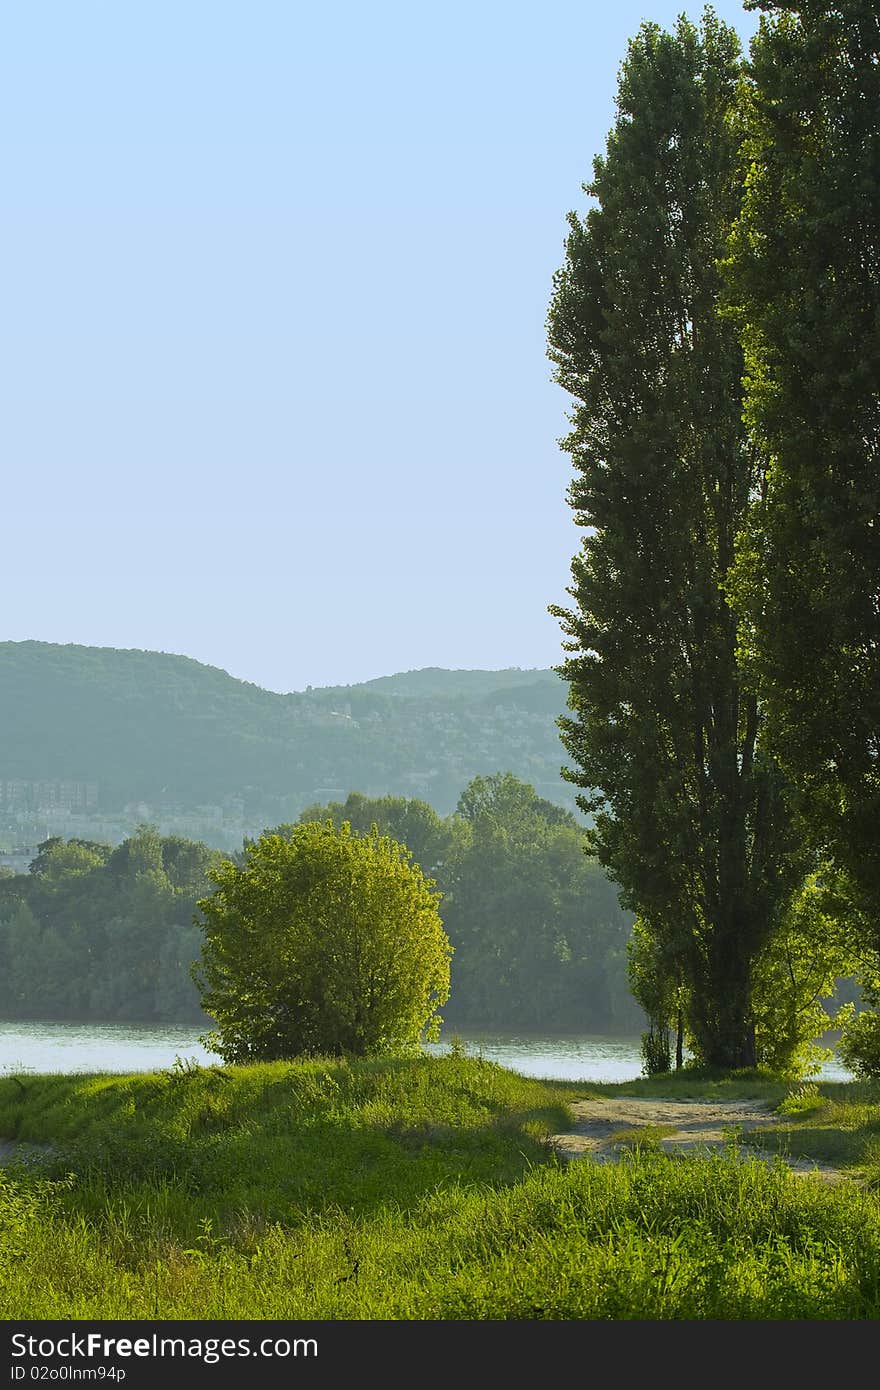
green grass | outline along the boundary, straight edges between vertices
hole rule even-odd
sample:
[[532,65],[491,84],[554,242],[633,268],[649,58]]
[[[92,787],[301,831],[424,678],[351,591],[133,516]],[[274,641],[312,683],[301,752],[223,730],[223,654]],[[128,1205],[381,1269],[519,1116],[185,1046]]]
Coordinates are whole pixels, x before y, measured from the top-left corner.
[[596,1083],[589,1086],[589,1094],[677,1099],[750,1100],[762,1100],[776,1104],[792,1090],[790,1083],[759,1070],[722,1073],[704,1068],[686,1067],[680,1071],[651,1077],[641,1077],[622,1083]]
[[816,1083],[808,1087],[794,1087],[778,1108],[780,1125],[761,1134],[761,1145],[794,1157],[806,1157],[850,1171],[854,1177],[880,1193],[880,1087],[877,1083]]
[[[41,1172],[29,1165],[0,1170],[0,1316],[6,1319],[872,1319],[880,1316],[880,1088],[822,1083],[807,1107],[788,1084],[768,1078],[672,1078],[601,1087],[533,1081],[477,1057],[450,1057],[371,1062],[308,1061],[239,1068],[176,1068],[162,1074],[131,1076],[23,1076],[0,1079],[0,1135],[54,1146]],[[641,1142],[617,1164],[559,1163],[545,1138],[570,1126],[569,1101],[592,1094],[688,1095],[768,1099],[783,1109],[784,1134],[821,1148],[830,1132],[864,1181],[831,1187],[752,1158],[741,1143],[721,1155],[670,1158]]]
[[657,1148],[661,1140],[675,1133],[675,1126],[651,1125],[642,1125],[634,1128],[621,1128],[611,1133],[604,1142],[604,1147],[622,1149]]

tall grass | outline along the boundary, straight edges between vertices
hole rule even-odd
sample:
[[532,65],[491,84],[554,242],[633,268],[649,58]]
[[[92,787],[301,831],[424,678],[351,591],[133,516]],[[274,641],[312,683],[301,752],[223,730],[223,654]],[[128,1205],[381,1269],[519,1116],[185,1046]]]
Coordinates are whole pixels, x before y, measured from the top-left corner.
[[[846,1183],[833,1188],[750,1157],[742,1146],[720,1156],[673,1158],[638,1148],[617,1165],[560,1164],[544,1140],[571,1122],[567,1103],[586,1088],[528,1080],[481,1059],[448,1057],[375,1063],[307,1062],[243,1068],[178,1068],[152,1077],[13,1077],[0,1082],[0,1134],[54,1145],[43,1173],[23,1167],[0,1173],[0,1315],[5,1318],[404,1319],[872,1319],[880,1315],[880,1203],[873,1189]],[[858,1097],[851,1139],[877,1116],[876,1098]],[[822,1114],[809,1106],[785,1118],[793,1129]],[[844,1095],[829,1096],[838,1119],[847,1112]]]

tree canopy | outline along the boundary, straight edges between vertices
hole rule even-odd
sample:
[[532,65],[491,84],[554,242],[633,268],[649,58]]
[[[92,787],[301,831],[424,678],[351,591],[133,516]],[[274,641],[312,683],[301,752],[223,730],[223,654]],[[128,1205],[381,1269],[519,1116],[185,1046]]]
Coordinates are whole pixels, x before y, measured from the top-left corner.
[[450,946],[439,915],[439,895],[400,843],[372,829],[362,835],[326,820],[287,827],[285,834],[267,832],[246,848],[244,866],[225,860],[209,873],[216,891],[198,903],[204,917],[204,948],[195,972],[205,1010],[217,1023],[206,1041],[227,1061],[271,1060],[301,1055],[373,1055],[417,1045],[421,1039],[436,1036],[440,1020],[437,1011],[448,996]]
[[880,946],[880,612],[880,17],[875,0],[765,2],[743,95],[745,196],[733,227],[726,263],[728,303],[745,346],[745,409],[752,437],[769,459],[765,490],[742,537],[731,592],[743,617],[742,644],[767,715],[767,741],[800,793],[800,808],[815,836],[849,877],[873,935],[873,950]]
[[206,1022],[188,972],[200,949],[200,931],[193,921],[197,899],[210,887],[206,872],[221,856],[200,842],[160,836],[155,827],[146,825],[115,847],[105,844],[53,836],[40,845],[27,873],[4,878],[0,884],[0,1011],[7,1017],[145,1022],[158,1020]]
[[718,314],[722,287],[718,264],[740,198],[738,96],[743,64],[736,34],[707,10],[701,30],[682,18],[672,34],[646,23],[629,45],[618,88],[617,119],[587,190],[594,203],[583,219],[572,212],[564,267],[557,273],[549,315],[549,352],[558,382],[574,397],[571,432],[563,442],[576,471],[568,497],[584,537],[572,564],[571,608],[556,607],[569,653],[559,672],[570,683],[569,712],[559,722],[583,809],[596,815],[587,840],[621,887],[624,901],[682,976],[692,1045],[704,1061],[731,1068],[756,1062],[752,969],[804,870],[783,799],[780,774],[760,744],[761,709],[739,665],[737,620],[724,591],[738,539],[766,466],[747,435],[742,417],[742,354],[735,327]]

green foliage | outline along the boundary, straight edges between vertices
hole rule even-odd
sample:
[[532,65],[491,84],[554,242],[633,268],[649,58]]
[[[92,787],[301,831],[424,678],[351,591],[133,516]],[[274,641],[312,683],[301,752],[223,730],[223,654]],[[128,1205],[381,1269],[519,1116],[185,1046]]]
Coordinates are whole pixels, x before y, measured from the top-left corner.
[[642,1034],[641,1043],[641,1053],[643,1060],[643,1070],[645,1075],[650,1077],[670,1072],[672,1068],[672,1057],[670,1031],[667,1027],[653,1023],[648,1031]]
[[83,1006],[84,983],[81,959],[82,933],[77,923],[72,923],[67,931],[39,920],[28,903],[23,901],[0,928],[4,937],[4,954],[7,960],[7,969],[3,985],[5,1009],[14,1015],[32,999],[46,1018],[76,1016]]
[[116,848],[54,837],[41,844],[28,873],[4,880],[0,897],[0,1008],[6,1018],[205,1021],[189,971],[200,950],[201,936],[192,921],[197,899],[208,888],[207,870],[220,856],[203,845],[173,837],[163,840],[154,827],[144,826]]
[[843,1062],[856,1077],[867,1080],[880,1079],[880,1013],[872,1010],[866,1010],[848,1017],[840,1040],[838,1049]]
[[594,204],[583,219],[571,213],[565,265],[556,276],[549,316],[549,349],[557,380],[574,399],[571,431],[563,443],[577,471],[568,496],[584,538],[572,564],[571,609],[551,608],[562,624],[568,656],[559,673],[570,683],[569,714],[559,720],[583,811],[596,813],[589,844],[623,891],[623,901],[658,939],[653,971],[674,962],[673,984],[684,983],[688,1030],[699,1058],[727,1068],[754,1064],[751,968],[803,873],[799,842],[790,832],[779,775],[760,746],[761,713],[739,665],[737,623],[723,591],[737,541],[762,482],[763,461],[746,436],[742,415],[742,355],[735,328],[718,315],[721,284],[717,263],[741,196],[737,102],[742,66],[737,35],[707,11],[701,30],[681,18],[673,35],[646,23],[629,46],[617,93],[618,117],[587,190]]
[[625,993],[624,958],[631,921],[619,906],[616,889],[593,858],[584,855],[583,835],[566,811],[551,805],[511,774],[473,779],[457,805],[461,829],[449,867],[449,896],[445,921],[457,951],[452,972],[452,1016],[459,1021],[477,1021],[483,1026],[514,1023],[523,1028],[566,1028],[638,1026],[641,1020]]
[[265,834],[247,848],[244,868],[226,860],[210,872],[216,892],[198,903],[204,917],[205,945],[196,973],[204,1007],[218,1025],[207,1041],[226,1061],[268,1060],[310,1054],[369,1056],[417,1045],[422,1037],[435,1037],[440,1023],[435,1011],[448,998],[450,948],[438,911],[439,896],[403,846],[376,830],[357,835],[346,822],[337,828],[330,820],[289,827],[289,834]]
[[684,1021],[687,1013],[688,995],[685,966],[680,943],[670,934],[653,929],[637,917],[628,947],[628,976],[634,997],[639,1001],[649,1020],[649,1032],[642,1037],[642,1052],[645,1074],[649,1076],[669,1071],[672,1065],[671,1032],[676,1031],[676,1067],[683,1065],[684,1043]]
[[777,1114],[784,1116],[800,1116],[812,1114],[825,1109],[826,1103],[816,1083],[807,1083],[794,1088],[780,1103],[777,1108]]
[[[444,897],[444,927],[455,950],[448,1018],[456,1024],[546,1029],[549,1018],[557,1029],[636,1032],[644,1019],[627,988],[625,961],[631,918],[618,904],[617,891],[598,864],[583,853],[582,835],[572,815],[508,772],[474,779],[461,794],[459,811],[442,819],[430,805],[415,798],[348,796],[345,802],[309,807],[302,819],[349,823],[353,831],[368,835],[372,826],[405,845],[424,874],[435,881]],[[144,826],[116,848],[55,837],[41,844],[29,874],[6,877],[0,885],[0,1009],[7,1017],[206,1021],[189,968],[201,952],[202,930],[193,920],[197,901],[209,888],[208,870],[223,856],[203,844],[157,833],[155,827]],[[243,870],[250,842],[228,859]],[[296,827],[282,824],[273,832],[289,839]]]
[[743,92],[746,137],[743,155],[745,198],[727,249],[728,304],[745,346],[745,409],[752,438],[771,460],[764,493],[741,540],[730,592],[742,617],[742,650],[766,709],[768,742],[800,793],[803,813],[860,898],[868,945],[875,953],[880,945],[880,858],[876,850],[880,815],[880,568],[878,470],[878,400],[880,396],[880,78],[876,0],[802,0],[797,4],[761,0],[763,14]]
[[41,844],[29,867],[29,873],[41,876],[46,882],[60,882],[73,875],[86,874],[106,864],[111,854],[111,847],[74,838],[67,840],[56,836],[48,839]]
[[844,1004],[830,1013],[822,1005],[833,997],[838,980],[857,971],[860,958],[853,948],[853,934],[842,911],[842,902],[832,867],[828,865],[809,876],[756,961],[753,973],[757,1060],[777,1074],[798,1076],[819,1071],[822,1061],[833,1056],[830,1048],[819,1045],[815,1040],[831,1029],[840,1028],[852,1011],[852,1004]]
[[509,772],[478,777],[471,781],[461,794],[456,809],[458,814],[472,826],[489,823],[505,830],[508,835],[515,833],[521,842],[530,841],[535,833],[536,818],[551,826],[560,826],[576,829],[578,824],[571,812],[538,796],[534,788]]
[[347,822],[355,833],[368,834],[374,824],[385,834],[403,844],[427,876],[436,879],[449,858],[455,838],[456,827],[449,818],[442,819],[431,805],[421,799],[390,796],[371,798],[357,792],[350,792],[344,803],[332,802],[325,806],[313,805],[306,808],[299,816],[300,823],[331,820],[337,828]]
[[365,831],[375,822],[382,833],[404,841],[422,870],[434,878],[443,893],[443,923],[455,951],[451,967],[451,995],[443,1016],[457,1026],[544,1028],[607,1031],[637,1030],[643,1017],[626,989],[625,956],[631,918],[618,904],[617,891],[598,864],[583,853],[583,837],[571,813],[539,796],[533,787],[507,772],[474,778],[461,793],[455,815],[440,819],[427,803],[405,798],[368,798],[353,792],[345,802],[307,809],[302,819],[331,819],[337,827],[348,820],[354,830]]

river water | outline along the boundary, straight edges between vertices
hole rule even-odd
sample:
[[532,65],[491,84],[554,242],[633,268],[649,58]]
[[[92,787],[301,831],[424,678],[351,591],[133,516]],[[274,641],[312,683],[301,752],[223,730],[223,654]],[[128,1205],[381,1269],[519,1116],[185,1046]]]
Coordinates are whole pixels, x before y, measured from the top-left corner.
[[[178,1058],[184,1062],[192,1060],[208,1065],[220,1060],[201,1045],[198,1027],[162,1024],[152,1025],[0,1021],[0,1073],[143,1072],[171,1067]],[[561,1036],[464,1032],[450,1032],[439,1043],[427,1045],[427,1052],[443,1053],[458,1036],[466,1050],[532,1077],[580,1081],[619,1082],[633,1079],[641,1075],[640,1039],[586,1034]],[[837,1059],[824,1065],[819,1079],[848,1081],[853,1078]]]

